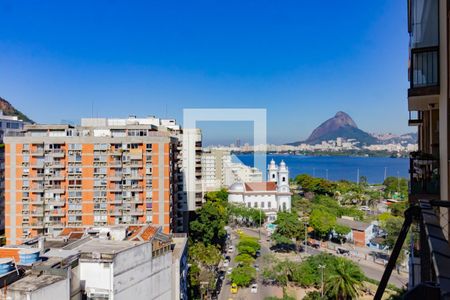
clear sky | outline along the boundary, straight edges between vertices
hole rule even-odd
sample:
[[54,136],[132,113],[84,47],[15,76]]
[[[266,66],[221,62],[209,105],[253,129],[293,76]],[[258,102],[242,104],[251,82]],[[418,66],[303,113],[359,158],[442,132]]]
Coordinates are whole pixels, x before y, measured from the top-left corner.
[[[406,1],[381,0],[373,1],[360,0],[338,1],[267,0],[141,1],[48,1],[25,1],[1,0],[0,5],[0,95],[38,122],[49,123],[64,120],[78,120],[82,117],[97,116],[123,117],[128,115],[173,117],[181,121],[183,108],[268,108],[268,138],[270,142],[279,143],[301,140],[323,121],[341,110],[350,114],[361,129],[371,132],[405,133],[414,129],[407,127],[407,40]],[[211,132],[219,132],[224,142],[239,136],[235,126],[228,130],[226,126],[212,126]]]

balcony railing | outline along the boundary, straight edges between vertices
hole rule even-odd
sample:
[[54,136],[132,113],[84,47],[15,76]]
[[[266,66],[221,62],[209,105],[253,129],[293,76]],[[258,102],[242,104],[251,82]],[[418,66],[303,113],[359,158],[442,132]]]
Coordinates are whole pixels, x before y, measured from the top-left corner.
[[439,46],[432,46],[434,47],[415,48],[411,49],[410,76],[410,96],[414,94],[414,89],[420,89],[427,89],[429,94],[439,94]]
[[412,153],[410,160],[410,195],[439,195],[440,193],[439,163],[439,160],[435,159],[430,155],[419,153]]
[[382,299],[382,297],[399,255],[401,251],[412,223],[418,224],[420,229],[420,235],[419,248],[412,252],[419,253],[419,257],[420,272],[416,272],[414,265],[410,271],[410,276],[419,275],[420,278],[410,278],[414,286],[409,286],[408,292],[404,295],[404,299],[450,299],[450,247],[440,223],[438,215],[435,210],[445,207],[450,209],[450,201],[429,200],[420,200],[418,205],[412,206],[405,211],[405,220],[397,240],[395,244],[374,298],[376,300]]

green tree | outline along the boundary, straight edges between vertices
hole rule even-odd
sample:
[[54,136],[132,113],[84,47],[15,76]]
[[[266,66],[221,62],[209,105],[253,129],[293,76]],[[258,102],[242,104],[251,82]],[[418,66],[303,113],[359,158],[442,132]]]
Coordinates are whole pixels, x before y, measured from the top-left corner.
[[336,223],[336,216],[329,213],[329,212],[317,209],[314,209],[311,214],[309,221],[309,224],[319,236],[323,237],[325,236],[335,227]]
[[308,291],[303,299],[304,300],[322,300],[323,298],[321,297],[321,293],[318,291],[309,291],[309,293]]
[[235,262],[250,265],[248,264],[252,264],[255,260],[256,259],[252,256],[246,253],[244,253],[237,255],[235,258]]
[[386,232],[385,245],[386,245],[391,249],[392,249],[400,233],[403,223],[404,219],[400,217],[396,217],[392,216],[386,219],[382,225],[382,229]]
[[356,264],[346,259],[339,257],[332,273],[328,275],[326,280],[325,287],[325,291],[326,295],[330,298],[341,299],[354,299],[358,298],[359,291],[362,287],[362,283],[364,279],[364,275]]
[[189,246],[189,255],[190,259],[207,268],[211,270],[215,268],[219,264],[222,257],[220,251],[218,247],[214,245],[206,245],[201,242],[199,242]]
[[238,286],[242,286],[244,287],[249,286],[250,283],[254,280],[256,275],[256,270],[252,267],[247,265],[243,265],[237,267],[233,269],[230,277],[232,282],[237,284]]
[[200,241],[206,244],[210,244],[223,245],[226,234],[226,230],[224,228],[227,223],[228,217],[226,208],[219,202],[213,202],[209,201],[204,204],[203,207],[196,211],[196,216],[194,220],[190,222],[190,237],[192,241],[196,242]]
[[297,241],[304,239],[305,235],[305,227],[303,223],[298,219],[297,213],[285,212],[278,212],[277,216],[277,220],[273,223],[277,225],[274,234],[273,232],[272,239],[278,244],[291,244],[293,239]]
[[338,224],[336,224],[334,228],[335,233],[337,234],[340,241],[342,242],[342,240],[345,236],[351,232],[351,228],[347,226]]
[[404,178],[399,178],[391,176],[385,179],[383,183],[385,187],[385,197],[388,198],[393,197],[394,193],[399,193],[400,195],[403,199],[407,197],[408,193],[408,180]]

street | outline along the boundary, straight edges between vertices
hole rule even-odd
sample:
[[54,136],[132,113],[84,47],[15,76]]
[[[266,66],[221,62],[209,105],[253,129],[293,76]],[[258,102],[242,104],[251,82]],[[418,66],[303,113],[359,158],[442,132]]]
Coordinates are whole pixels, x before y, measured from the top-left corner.
[[[281,287],[269,285],[263,285],[261,275],[262,269],[257,274],[258,293],[254,294],[250,293],[250,287],[246,288],[239,288],[237,294],[230,294],[231,283],[228,275],[225,277],[218,300],[227,300],[231,299],[235,300],[240,299],[263,299],[270,296],[282,296],[282,291]],[[370,261],[357,259],[358,258],[346,257],[357,263],[368,278],[374,279],[380,281],[384,271],[384,266],[376,264]],[[267,241],[268,237],[267,233],[263,230],[261,230],[261,256],[256,259],[256,263],[262,268],[261,257],[271,252],[270,248],[271,244]],[[406,274],[398,274],[393,271],[389,283],[401,288],[407,283],[408,279]],[[237,254],[236,246],[238,242],[238,235],[234,230],[231,235],[231,243],[234,247],[234,252],[229,254],[231,258],[230,266],[233,268],[236,267],[236,263],[234,262],[234,258]],[[241,228],[247,235],[259,238],[259,229]],[[319,249],[313,248],[308,246],[306,250],[307,255],[314,255],[328,251],[321,248]],[[292,255],[288,258],[293,261],[301,261],[304,254],[302,256],[298,255]]]

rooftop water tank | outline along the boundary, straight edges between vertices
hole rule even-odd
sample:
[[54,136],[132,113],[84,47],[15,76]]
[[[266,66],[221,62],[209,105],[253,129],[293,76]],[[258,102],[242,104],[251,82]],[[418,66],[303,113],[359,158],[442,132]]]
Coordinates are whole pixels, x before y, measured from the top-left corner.
[[13,270],[13,259],[11,258],[0,258],[0,275],[6,274],[7,273]]
[[21,249],[19,252],[20,264],[23,265],[30,265],[35,262],[39,260],[40,256],[40,249],[36,248],[28,248],[26,249]]

